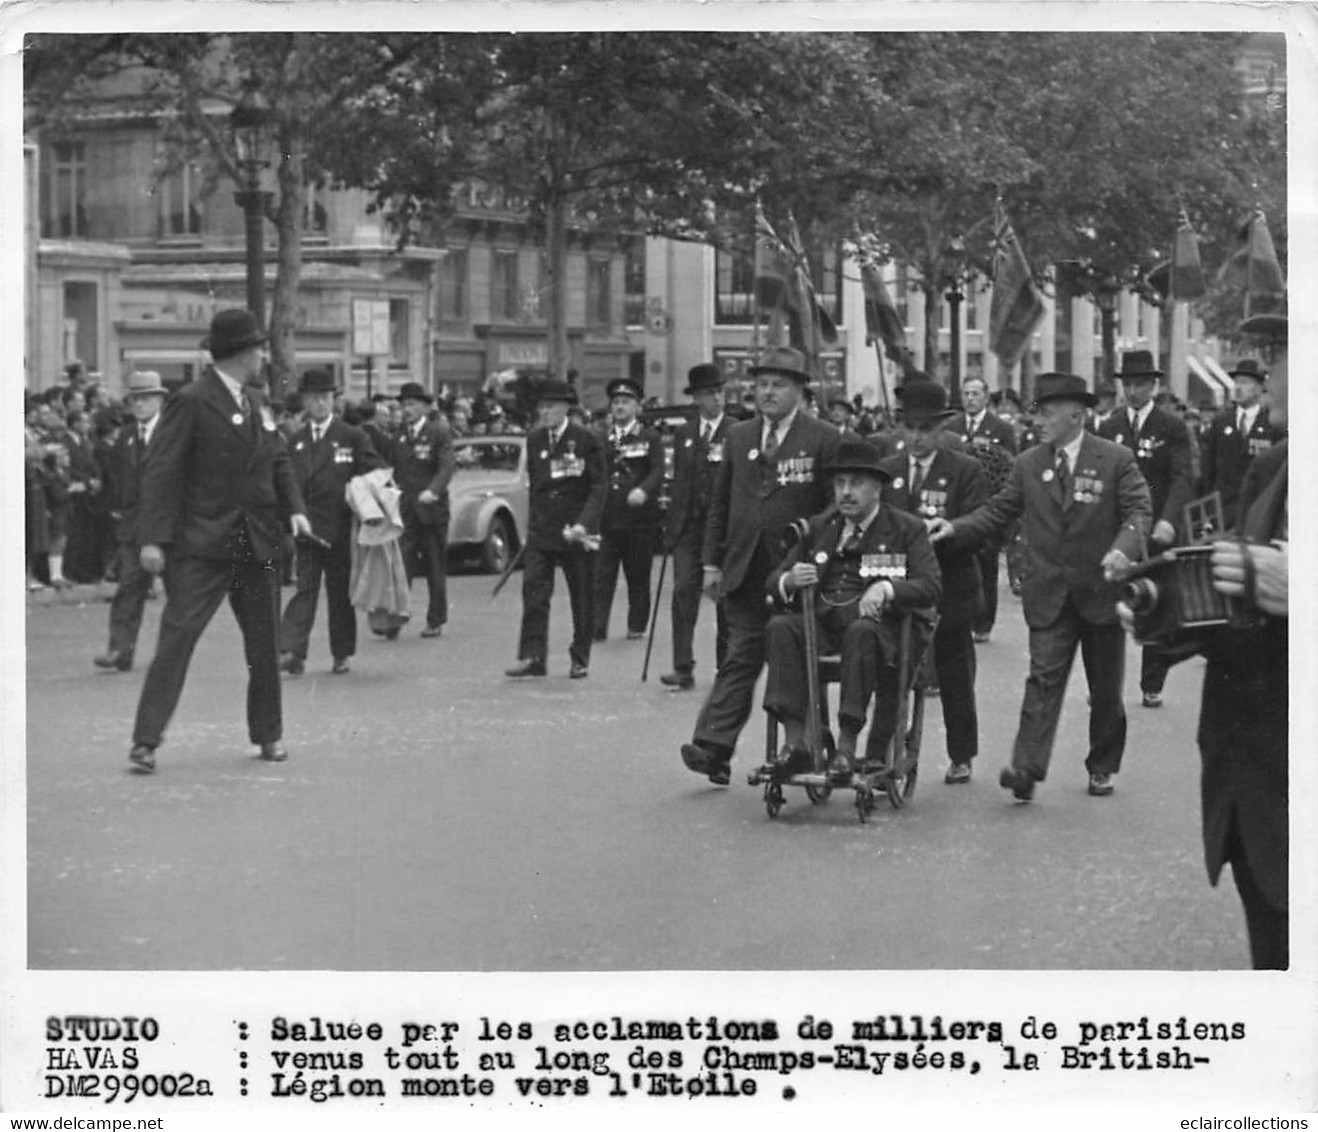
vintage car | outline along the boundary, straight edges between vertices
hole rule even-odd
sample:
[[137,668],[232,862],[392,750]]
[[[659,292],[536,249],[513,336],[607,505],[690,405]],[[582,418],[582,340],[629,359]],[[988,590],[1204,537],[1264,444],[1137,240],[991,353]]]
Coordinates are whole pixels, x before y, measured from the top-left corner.
[[529,485],[526,457],[526,437],[521,435],[458,437],[454,440],[455,470],[450,485],[450,519],[448,541],[450,552],[455,555],[475,554],[486,571],[501,573],[522,546],[528,519]]

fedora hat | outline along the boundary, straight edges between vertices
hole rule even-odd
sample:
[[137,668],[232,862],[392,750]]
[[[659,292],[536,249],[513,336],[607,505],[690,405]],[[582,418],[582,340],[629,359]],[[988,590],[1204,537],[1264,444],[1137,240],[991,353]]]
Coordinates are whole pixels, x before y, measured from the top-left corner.
[[423,386],[416,382],[407,382],[402,385],[397,394],[397,398],[400,402],[409,400],[420,401],[428,404],[433,402],[433,396],[425,390]]
[[226,359],[267,341],[267,336],[260,328],[254,315],[245,309],[235,308],[217,312],[212,319],[209,333],[201,342],[202,348],[208,350],[214,360],[218,361]]
[[882,479],[891,480],[893,475],[881,466],[882,457],[877,447],[867,441],[858,439],[842,439],[832,460],[825,469],[826,474],[831,475],[846,472],[871,474]]
[[688,384],[684,392],[688,395],[708,390],[720,390],[724,383],[722,374],[718,367],[712,363],[700,363],[688,370]]
[[1253,358],[1245,358],[1236,362],[1234,366],[1227,371],[1230,377],[1244,377],[1251,378],[1260,383],[1265,383],[1269,375],[1267,368],[1258,360]]
[[909,424],[932,420],[945,420],[956,415],[956,410],[948,409],[948,395],[946,389],[936,381],[927,380],[909,380],[903,384],[901,401],[903,422]]
[[153,395],[165,396],[168,392],[162,383],[159,373],[152,371],[135,371],[128,376],[126,394],[129,398]]
[[786,375],[805,385],[810,379],[807,369],[807,360],[804,353],[791,347],[775,347],[765,351],[758,362],[748,369],[749,376],[755,377],[763,373],[774,373]]
[[298,394],[311,393],[332,393],[337,392],[337,386],[333,374],[327,368],[312,368],[303,372],[300,378],[297,390]]
[[1049,401],[1060,400],[1074,401],[1088,407],[1092,407],[1097,404],[1097,397],[1088,390],[1085,380],[1079,376],[1063,373],[1049,372],[1037,377],[1034,405],[1037,406]]
[[1163,378],[1163,372],[1157,369],[1152,353],[1146,350],[1124,351],[1121,356],[1121,369],[1117,376],[1124,381],[1139,379],[1159,379]]
[[643,389],[638,383],[629,378],[616,378],[608,383],[606,387],[607,396],[610,401],[616,396],[620,395],[632,397],[639,401],[644,399]]
[[575,403],[577,399],[575,392],[567,382],[556,378],[548,378],[542,382],[537,391],[537,399],[542,402],[550,401],[557,402]]

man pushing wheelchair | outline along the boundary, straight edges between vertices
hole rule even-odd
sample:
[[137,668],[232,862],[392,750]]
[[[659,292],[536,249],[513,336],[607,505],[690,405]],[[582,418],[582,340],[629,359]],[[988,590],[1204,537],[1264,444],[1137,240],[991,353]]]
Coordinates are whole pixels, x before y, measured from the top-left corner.
[[[781,780],[809,769],[813,760],[808,735],[810,664],[825,654],[840,654],[840,686],[836,748],[827,768],[831,784],[847,784],[855,770],[870,771],[882,764],[895,729],[899,697],[898,630],[903,615],[912,614],[912,671],[933,633],[941,587],[939,566],[922,520],[881,501],[882,485],[891,478],[877,449],[865,441],[843,439],[827,471],[832,478],[835,507],[802,524],[797,543],[766,582],[767,593],[786,610],[772,617],[765,632],[768,674],[763,708],[782,726],[786,743],[762,773]],[[873,697],[874,717],[862,765],[856,765],[856,746]],[[804,608],[813,605],[815,658],[808,657]]]

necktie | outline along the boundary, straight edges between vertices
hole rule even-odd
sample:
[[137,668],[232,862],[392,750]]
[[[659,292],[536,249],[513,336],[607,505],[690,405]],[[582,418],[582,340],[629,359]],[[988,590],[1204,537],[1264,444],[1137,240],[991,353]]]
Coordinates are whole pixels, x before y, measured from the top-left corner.
[[854,555],[859,552],[861,543],[860,531],[859,527],[850,523],[841,547],[841,553],[844,555]]
[[923,465],[917,461],[913,461],[913,468],[911,476],[910,493],[910,497],[913,501],[917,501],[925,479],[925,471]]
[[707,447],[712,433],[712,428],[709,422],[703,422],[701,432],[701,445]]
[[1071,475],[1068,455],[1064,449],[1057,450],[1056,474],[1057,482],[1061,501],[1064,507],[1070,504],[1071,492]]
[[777,432],[777,422],[770,422],[769,430],[764,443],[764,456],[770,460],[775,456],[779,446],[779,438]]
[[1245,411],[1241,410],[1239,414],[1238,425],[1238,431],[1243,435],[1247,433],[1249,428],[1248,419]]

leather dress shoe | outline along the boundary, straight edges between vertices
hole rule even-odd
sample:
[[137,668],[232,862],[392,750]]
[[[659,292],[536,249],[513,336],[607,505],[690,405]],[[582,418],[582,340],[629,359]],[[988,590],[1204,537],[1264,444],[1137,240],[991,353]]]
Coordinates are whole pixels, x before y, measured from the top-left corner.
[[581,679],[588,676],[588,665],[573,662],[571,665],[569,675],[571,679]]
[[259,758],[265,761],[274,762],[286,761],[288,757],[286,749],[278,742],[260,743]]
[[990,641],[991,635],[989,631],[977,631],[972,634],[972,639],[974,643],[979,644],[987,643]]
[[398,640],[400,629],[395,627],[384,631],[382,635],[385,640],[392,642]]
[[970,781],[972,776],[971,765],[967,763],[960,764],[952,763],[946,772],[944,780],[946,784],[962,784]]
[[1005,767],[1001,772],[999,781],[1002,788],[1010,790],[1016,799],[1026,803],[1032,799],[1035,786],[1035,779],[1027,772],[1011,767]]
[[350,666],[347,658],[334,658],[331,670],[332,674],[347,674],[350,670]]
[[831,785],[845,785],[852,780],[854,769],[852,756],[847,751],[839,749],[835,751],[828,763],[827,773]]
[[646,631],[643,630],[639,631],[628,631],[626,635],[626,640],[633,640],[644,639],[646,635]]
[[716,785],[728,785],[730,781],[730,755],[723,755],[694,743],[688,743],[681,746],[681,756],[686,767],[696,773],[706,775],[710,782]]
[[1093,796],[1108,796],[1115,792],[1111,774],[1091,773],[1089,777],[1088,793]]
[[1142,696],[1142,706],[1146,708],[1160,708],[1163,703],[1163,698],[1160,693],[1152,692],[1144,692]]
[[94,657],[93,662],[97,667],[125,672],[131,670],[133,663],[133,654],[123,651],[109,650],[105,654]]
[[660,683],[668,687],[680,690],[689,690],[694,687],[694,677],[689,673],[672,672],[660,675]]
[[291,675],[300,675],[304,673],[305,667],[304,660],[290,655],[283,658],[280,663],[280,670]]
[[521,661],[516,665],[505,670],[505,675],[516,678],[527,677],[542,677],[546,675],[546,667],[543,660],[527,659]]
[[156,761],[154,749],[144,744],[134,744],[130,750],[129,759],[132,770],[137,773],[146,774],[154,773],[156,766]]
[[442,634],[443,626],[428,626],[420,632],[420,638],[439,638]]

